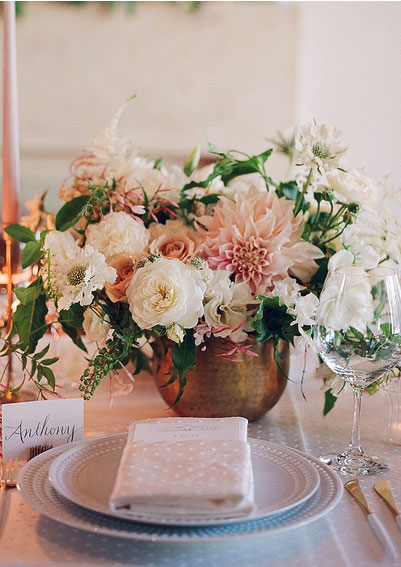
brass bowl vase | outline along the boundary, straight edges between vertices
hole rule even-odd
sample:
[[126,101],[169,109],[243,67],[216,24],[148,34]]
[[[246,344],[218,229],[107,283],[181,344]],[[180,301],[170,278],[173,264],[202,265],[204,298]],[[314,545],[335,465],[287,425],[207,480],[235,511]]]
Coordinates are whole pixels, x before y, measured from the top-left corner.
[[[235,353],[235,358],[241,358],[240,363],[227,360],[215,355],[227,351],[227,346],[222,339],[213,338],[207,341],[205,352],[198,349],[195,369],[186,373],[187,382],[181,400],[172,408],[177,415],[189,417],[220,417],[241,416],[253,421],[261,417],[276,404],[286,387],[287,379],[277,366],[273,353],[273,342],[269,340],[263,343],[255,342],[251,349],[258,354],[258,358],[239,352]],[[162,387],[170,379],[172,366],[171,349],[168,349],[166,356],[162,360],[160,369],[155,375],[160,393],[170,407],[174,402],[178,392],[178,380],[167,386]],[[287,377],[289,366],[289,348],[288,343],[280,341],[281,366]]]

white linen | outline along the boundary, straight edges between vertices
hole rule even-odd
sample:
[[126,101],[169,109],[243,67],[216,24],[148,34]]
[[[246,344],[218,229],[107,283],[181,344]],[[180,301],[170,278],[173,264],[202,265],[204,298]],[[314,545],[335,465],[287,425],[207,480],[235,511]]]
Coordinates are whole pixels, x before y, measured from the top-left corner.
[[[143,512],[159,513],[164,516],[170,512],[184,516],[221,514],[228,517],[247,514],[252,510],[254,502],[252,466],[250,455],[250,448],[247,442],[247,419],[234,417],[235,418],[169,418],[154,420],[146,420],[132,424],[129,430],[127,442],[123,452],[117,476],[110,500],[110,507],[114,510],[123,509],[135,511],[136,514]],[[146,425],[155,426],[146,429]]]

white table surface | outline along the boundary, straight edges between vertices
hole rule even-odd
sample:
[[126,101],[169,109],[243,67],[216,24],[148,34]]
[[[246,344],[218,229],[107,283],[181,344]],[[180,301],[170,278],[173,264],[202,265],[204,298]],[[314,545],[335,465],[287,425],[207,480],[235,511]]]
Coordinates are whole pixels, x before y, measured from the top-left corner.
[[[48,519],[26,504],[17,490],[8,490],[9,506],[7,519],[0,536],[0,567],[68,567],[72,566],[103,567],[271,567],[343,567],[353,567],[401,565],[401,533],[388,509],[373,491],[373,484],[378,477],[360,479],[368,501],[387,528],[400,554],[400,560],[391,562],[372,533],[363,511],[346,492],[336,508],[323,517],[305,526],[288,531],[222,541],[165,543],[140,541],[130,541],[81,531]],[[322,418],[323,398],[319,381],[308,371],[305,382],[306,401],[302,398],[299,384],[290,382],[281,400],[265,417],[249,426],[249,436],[276,442],[296,448],[314,456],[343,449],[348,444],[352,419],[352,395],[346,394],[341,397],[332,413]],[[148,375],[140,375],[136,381],[134,391],[126,397],[116,397],[110,410],[107,406],[107,388],[105,384],[90,402],[85,403],[85,428],[87,438],[126,431],[132,421],[146,417],[166,417],[171,415]],[[364,449],[384,457],[392,462],[391,471],[382,477],[389,480],[397,501],[401,505],[401,447],[383,440],[383,400],[380,393],[374,396],[364,395],[362,406],[362,432]]]

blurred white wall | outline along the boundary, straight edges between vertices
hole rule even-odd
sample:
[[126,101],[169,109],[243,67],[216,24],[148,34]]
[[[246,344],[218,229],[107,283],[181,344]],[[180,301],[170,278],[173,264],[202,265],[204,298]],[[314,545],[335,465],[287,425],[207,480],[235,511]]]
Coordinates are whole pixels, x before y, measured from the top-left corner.
[[381,178],[390,173],[393,180],[401,188],[401,2],[307,2],[299,4],[297,88],[295,117],[298,121],[312,118],[337,125],[343,132],[343,141],[349,148],[349,165],[358,168],[363,167],[375,177]]
[[[195,144],[202,144],[206,153],[205,135],[221,149],[233,148],[255,153],[266,148],[266,139],[294,124],[297,119],[316,119],[338,125],[344,132],[344,143],[350,146],[350,156],[354,167],[364,166],[374,175],[381,176],[391,171],[396,182],[401,180],[400,146],[401,54],[400,48],[401,2],[202,2],[199,11],[189,13],[182,2],[136,2],[134,12],[128,15],[120,3],[108,11],[96,1],[76,7],[65,2],[27,2],[17,25],[22,185],[22,202],[48,187],[50,208],[56,211],[58,189],[68,173],[69,163],[91,142],[91,136],[104,127],[120,104],[134,92],[138,97],[125,112],[122,122],[123,133],[152,157],[165,156],[168,160],[180,163]],[[282,161],[275,157],[271,165],[273,175],[284,171]]]

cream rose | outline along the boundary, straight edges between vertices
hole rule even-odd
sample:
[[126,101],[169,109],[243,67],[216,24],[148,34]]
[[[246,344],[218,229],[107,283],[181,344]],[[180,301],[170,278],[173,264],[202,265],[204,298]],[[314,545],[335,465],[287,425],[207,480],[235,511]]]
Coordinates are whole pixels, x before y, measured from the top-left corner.
[[109,212],[99,223],[87,225],[87,243],[91,245],[105,255],[108,264],[112,264],[119,259],[121,255],[129,256],[133,257],[139,253],[143,253],[148,245],[149,239],[149,233],[142,223],[136,220],[124,212]]
[[332,170],[327,175],[327,180],[330,187],[335,193],[340,200],[344,200],[347,202],[354,202],[362,204],[367,203],[373,204],[376,200],[378,192],[378,187],[377,183],[364,173],[356,170],[345,172],[338,170]]
[[156,325],[169,326],[176,323],[185,328],[195,328],[199,318],[203,315],[203,298],[206,286],[202,279],[199,271],[175,259],[160,258],[153,262],[148,262],[135,273],[127,289],[127,297],[133,320],[143,329],[150,329]]
[[108,333],[110,329],[110,321],[109,317],[97,308],[87,308],[84,313],[83,325],[83,329],[88,339],[94,341],[98,342],[100,344],[104,344],[107,338]]
[[176,258],[184,262],[193,258],[199,251],[202,240],[201,235],[187,226],[180,220],[167,220],[166,224],[152,223],[149,228],[150,234],[150,240],[149,251],[153,254],[162,253],[165,258]]

